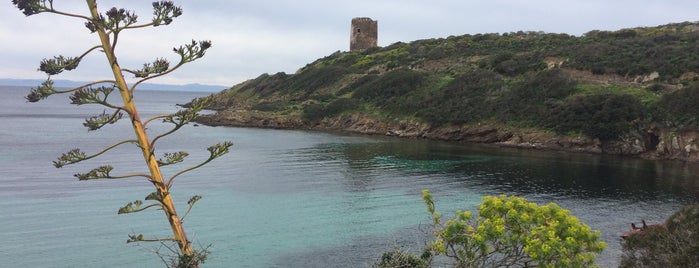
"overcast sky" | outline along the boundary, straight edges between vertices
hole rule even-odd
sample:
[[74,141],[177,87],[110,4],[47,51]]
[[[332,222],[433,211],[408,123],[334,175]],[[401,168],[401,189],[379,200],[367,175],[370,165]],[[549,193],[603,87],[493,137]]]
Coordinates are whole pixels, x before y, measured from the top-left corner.
[[[294,72],[308,63],[338,51],[349,50],[350,22],[353,17],[370,17],[378,21],[379,33],[379,46],[386,46],[399,41],[408,42],[420,39],[439,38],[454,35],[524,31],[542,31],[550,33],[566,33],[579,36],[591,30],[612,30],[642,26],[655,26],[674,22],[699,21],[699,0],[488,0],[480,1],[458,0],[368,0],[334,1],[249,0],[245,1],[182,0],[174,2],[183,8],[184,14],[168,26],[135,30],[121,34],[118,50],[119,60],[123,67],[137,69],[144,63],[162,57],[174,60],[172,48],[195,40],[212,40],[213,46],[204,58],[189,64],[167,77],[151,82],[169,84],[183,84],[194,83],[229,86],[258,76],[263,73]],[[26,17],[7,0],[0,5],[0,78],[42,79],[46,76],[37,70],[40,60],[58,55],[76,56],[97,43],[96,35],[90,34],[79,19],[62,17],[47,13]],[[82,81],[109,78],[103,55],[95,52],[81,64],[81,68],[55,76],[54,79],[66,79]],[[99,9],[105,10],[114,6],[134,10],[143,23],[151,19],[150,1],[136,0],[117,1],[98,1]],[[54,0],[56,9],[85,14],[87,10],[83,1],[69,0]]]

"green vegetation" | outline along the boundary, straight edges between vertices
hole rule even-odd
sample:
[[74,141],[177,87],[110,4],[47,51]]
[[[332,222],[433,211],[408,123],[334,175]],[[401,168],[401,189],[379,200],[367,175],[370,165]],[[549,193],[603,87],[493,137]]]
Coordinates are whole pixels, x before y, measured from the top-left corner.
[[695,205],[690,205],[681,209],[666,220],[665,225],[653,225],[643,229],[638,233],[630,235],[623,243],[623,249],[624,253],[620,267],[695,267],[699,266],[699,206]]
[[522,198],[511,196],[485,196],[478,208],[478,216],[473,215],[470,211],[456,211],[455,217],[443,222],[441,214],[436,210],[433,197],[427,190],[423,190],[423,198],[432,217],[432,223],[435,228],[434,239],[430,244],[428,252],[424,253],[420,257],[398,250],[386,253],[381,258],[378,267],[427,267],[434,256],[444,255],[452,259],[456,267],[593,267],[596,255],[606,247],[605,243],[598,241],[600,235],[599,231],[592,231],[590,227],[581,222],[567,211],[552,203],[542,206],[528,202]]
[[212,96],[214,109],[246,109],[260,111],[256,116],[297,116],[311,125],[325,118],[332,118],[347,114],[367,115],[379,119],[410,119],[436,127],[493,122],[516,128],[534,129],[562,134],[578,133],[605,141],[637,135],[652,125],[668,126],[677,129],[698,127],[694,109],[693,94],[699,74],[699,44],[699,24],[686,22],[655,27],[628,29],[616,31],[592,31],[582,36],[536,32],[467,35],[415,41],[408,43],[399,42],[383,48],[375,48],[360,52],[337,52],[309,64],[294,74],[265,74]]
[[404,251],[400,249],[395,249],[392,251],[382,254],[379,261],[371,267],[378,268],[395,268],[399,267],[406,268],[425,268],[429,267],[432,257],[431,252],[427,250],[419,257],[409,252]]
[[[135,173],[120,175],[113,175],[114,166],[106,165],[98,167],[88,172],[74,175],[80,180],[140,178],[145,182],[153,185],[155,191],[147,195],[144,199],[131,202],[118,210],[118,214],[133,213],[153,208],[162,209],[174,236],[168,238],[147,238],[142,235],[129,235],[127,242],[136,242],[149,241],[159,242],[175,254],[169,262],[159,255],[168,267],[197,267],[206,260],[208,253],[206,248],[199,250],[192,248],[192,243],[188,239],[182,224],[186,216],[201,196],[197,195],[190,198],[186,212],[181,216],[177,213],[170,190],[176,178],[185,173],[194,170],[227,153],[232,145],[230,141],[208,147],[209,157],[204,161],[166,177],[161,172],[161,166],[183,163],[189,154],[185,152],[166,152],[161,159],[156,157],[156,146],[158,142],[192,121],[207,104],[201,100],[193,101],[189,108],[170,115],[157,116],[141,121],[134,97],[134,92],[140,83],[171,73],[183,65],[202,58],[211,46],[209,41],[195,41],[173,49],[179,60],[173,66],[165,58],[159,58],[151,63],[144,63],[142,69],[134,70],[123,68],[117,61],[116,49],[119,35],[126,31],[170,24],[174,19],[182,14],[182,9],[169,1],[153,2],[153,17],[151,21],[139,25],[137,15],[130,11],[114,7],[103,13],[99,13],[96,0],[87,0],[87,6],[90,11],[88,15],[67,13],[54,9],[52,0],[15,0],[11,2],[27,16],[43,13],[50,13],[80,19],[98,41],[98,45],[91,47],[83,54],[77,57],[56,56],[42,61],[39,69],[48,75],[47,80],[29,93],[26,99],[31,102],[37,102],[54,94],[71,93],[70,100],[73,105],[96,105],[111,110],[86,119],[84,126],[93,131],[115,123],[126,115],[129,119],[135,138],[118,142],[94,154],[88,154],[78,149],[71,150],[54,161],[54,166],[58,168],[94,158],[122,145],[129,144],[136,145],[143,156],[148,173]],[[54,89],[51,77],[65,71],[70,71],[76,68],[84,57],[93,52],[103,53],[114,76],[114,80],[103,80],[66,90]],[[160,122],[173,125],[169,131],[162,133],[151,133],[147,125]],[[139,80],[131,85],[127,84],[123,74],[132,74]],[[121,103],[113,102],[115,98],[107,98],[112,92],[119,95]],[[169,246],[169,242],[174,242],[175,246]]]
[[611,140],[621,136],[626,133],[634,127],[633,123],[643,116],[643,107],[639,100],[629,95],[603,94],[597,95],[575,96],[562,102],[553,103],[548,110],[550,114],[549,121],[552,128],[560,132],[579,131],[588,136],[595,137],[605,140]]

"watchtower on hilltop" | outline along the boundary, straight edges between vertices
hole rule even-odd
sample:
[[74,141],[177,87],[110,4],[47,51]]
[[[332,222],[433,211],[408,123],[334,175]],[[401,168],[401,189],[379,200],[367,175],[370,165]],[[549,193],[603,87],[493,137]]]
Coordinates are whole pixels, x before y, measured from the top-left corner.
[[367,17],[362,17],[358,18],[353,18],[351,24],[350,51],[360,51],[365,50],[369,48],[377,47],[378,33],[378,21],[373,20]]

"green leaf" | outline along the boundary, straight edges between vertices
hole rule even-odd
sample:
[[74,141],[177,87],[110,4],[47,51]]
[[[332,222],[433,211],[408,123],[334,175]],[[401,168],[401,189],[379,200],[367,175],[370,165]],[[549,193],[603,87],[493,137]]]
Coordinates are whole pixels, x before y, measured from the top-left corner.
[[36,88],[32,88],[30,92],[25,98],[28,102],[37,102],[40,100],[44,99],[53,94],[59,93],[55,90],[55,89],[53,85],[53,81],[49,79],[44,82],[38,87]]
[[211,41],[205,40],[207,41],[198,41],[192,40],[190,44],[187,44],[178,48],[173,48],[173,51],[177,54],[181,56],[181,62],[184,63],[191,62],[198,59],[203,57],[207,49],[211,48]]
[[153,25],[156,26],[162,25],[166,25],[170,24],[175,17],[182,15],[182,10],[179,6],[175,6],[172,1],[161,1],[159,2],[153,2],[154,16],[153,20]]
[[229,148],[234,145],[233,144],[233,143],[229,141],[225,141],[227,142],[220,143],[213,146],[208,147],[207,149],[210,153],[210,159],[214,159],[219,157],[229,152]]
[[152,207],[158,206],[162,208],[162,205],[158,203],[152,203],[143,207],[143,202],[139,200],[136,200],[136,201],[128,203],[128,204],[118,210],[118,214],[122,214],[139,212],[149,208]]
[[199,196],[201,195],[196,195],[192,197],[191,197],[187,203],[190,206],[192,206],[203,197]]
[[88,128],[89,131],[97,130],[104,126],[108,124],[114,124],[123,117],[123,113],[117,111],[116,113],[112,114],[106,114],[106,111],[103,111],[103,113],[99,115],[96,115],[86,119],[83,125]]
[[120,9],[113,7],[105,13],[106,17],[105,21],[103,17],[103,22],[106,29],[115,30],[126,27],[133,24],[137,23],[137,16],[132,11],[128,11],[122,8]]
[[145,241],[143,234],[138,234],[140,235],[129,235],[129,238],[127,239],[127,243],[129,243]]
[[53,161],[53,163],[56,168],[60,168],[66,165],[73,164],[81,161],[86,159],[87,158],[86,154],[78,149],[74,149],[70,151],[66,153],[65,153],[55,161]]
[[[51,0],[13,0],[12,2],[16,7],[22,11],[24,15],[28,16],[36,14],[43,12],[52,10],[51,6],[53,1]],[[47,1],[50,4],[47,7]]]
[[40,64],[39,70],[49,75],[55,75],[60,73],[65,70],[69,71],[77,68],[80,62],[80,57],[66,57],[62,56],[56,56],[52,59],[43,59]]
[[105,165],[94,169],[87,173],[80,173],[73,175],[76,177],[80,180],[102,179],[112,178],[111,177],[109,173],[114,169],[111,165]]
[[189,155],[187,152],[181,151],[180,152],[170,153],[165,153],[164,155],[164,159],[162,158],[157,160],[159,166],[164,166],[179,163],[185,160],[183,159]]
[[107,104],[106,100],[113,91],[117,87],[113,86],[110,87],[102,86],[97,88],[89,87],[84,87],[76,91],[70,96],[71,104],[79,105],[90,104]]
[[159,74],[164,72],[168,70],[169,66],[169,62],[165,59],[161,58],[160,59],[156,59],[153,63],[146,63],[144,64],[142,69],[133,72],[135,76],[136,77],[141,78],[145,78],[153,74]]
[[149,200],[162,201],[162,199],[161,199],[159,194],[157,192],[154,192],[150,193],[147,197],[146,195],[145,200]]
[[136,212],[140,207],[143,201],[137,200],[135,202],[131,202],[126,205],[118,210],[118,214],[123,214]]
[[183,126],[189,123],[198,117],[198,111],[190,108],[191,109],[184,109],[177,112],[166,117],[163,121],[164,122],[170,123],[174,124],[178,128]]

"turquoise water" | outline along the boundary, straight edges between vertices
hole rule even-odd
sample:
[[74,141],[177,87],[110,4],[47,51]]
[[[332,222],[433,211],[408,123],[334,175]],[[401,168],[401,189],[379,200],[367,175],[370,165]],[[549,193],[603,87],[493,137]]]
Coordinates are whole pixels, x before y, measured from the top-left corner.
[[[182,168],[207,158],[206,147],[225,140],[236,143],[230,153],[199,170],[179,177],[173,187],[173,196],[181,211],[192,194],[204,196],[185,220],[185,228],[196,245],[209,246],[212,253],[206,267],[368,267],[384,252],[399,246],[419,252],[429,232],[429,219],[420,196],[421,189],[430,189],[437,199],[437,208],[447,216],[457,209],[473,209],[484,194],[515,194],[540,203],[556,202],[602,233],[609,246],[598,259],[601,266],[616,266],[620,253],[618,234],[642,219],[653,223],[661,221],[679,207],[695,201],[698,169],[696,165],[605,156],[532,151],[426,141],[298,131],[189,126],[159,143],[160,152],[184,150],[192,154]],[[136,179],[79,182],[71,174],[86,171],[100,164],[110,163],[115,166],[114,174],[144,171],[136,147],[126,146],[85,164],[55,169],[50,163],[62,153],[76,147],[92,152],[119,139],[131,137],[126,121],[93,133],[80,126],[84,116],[102,112],[98,107],[80,107],[77,111],[59,96],[53,96],[44,103],[29,104],[20,99],[27,89],[0,87],[0,190],[1,256],[6,267],[163,267],[153,250],[168,251],[157,244],[126,244],[127,234],[142,233],[148,237],[168,237],[168,224],[159,210],[117,216],[118,208],[151,192],[148,182]],[[204,94],[176,92],[144,92],[136,97],[143,112],[149,115],[176,111],[175,105]],[[151,125],[150,132],[166,131],[163,126]],[[167,167],[163,173],[172,175],[177,169]]]

